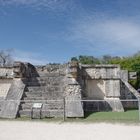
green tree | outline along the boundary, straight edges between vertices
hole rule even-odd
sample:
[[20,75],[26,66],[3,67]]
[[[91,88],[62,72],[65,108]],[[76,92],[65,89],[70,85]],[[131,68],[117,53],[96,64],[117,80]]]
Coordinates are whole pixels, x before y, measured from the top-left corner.
[[100,63],[99,59],[92,56],[87,56],[83,55],[85,56],[81,55],[79,57],[79,62],[82,64],[100,64]]
[[78,63],[78,58],[77,57],[73,57],[72,56],[71,61],[77,61]]

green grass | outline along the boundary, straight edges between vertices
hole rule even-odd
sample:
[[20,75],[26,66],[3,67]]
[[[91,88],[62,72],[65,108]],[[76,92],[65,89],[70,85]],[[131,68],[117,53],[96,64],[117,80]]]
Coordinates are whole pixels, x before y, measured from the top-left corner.
[[85,120],[138,120],[139,118],[138,110],[128,110],[130,111],[122,112],[97,112],[93,113],[87,112],[85,114]]
[[85,118],[73,119],[75,118],[71,119],[72,118],[67,119],[68,123],[70,121],[76,122],[74,121],[87,122],[139,122],[139,114],[138,110],[127,110],[129,111],[121,112],[86,112],[85,114]]

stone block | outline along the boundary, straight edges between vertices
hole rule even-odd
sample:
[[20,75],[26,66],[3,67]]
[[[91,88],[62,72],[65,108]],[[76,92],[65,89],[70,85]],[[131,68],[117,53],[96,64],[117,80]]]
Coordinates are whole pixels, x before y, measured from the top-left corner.
[[82,101],[81,103],[80,99],[76,99],[72,100],[68,99],[70,100],[66,100],[66,106],[65,111],[66,109],[65,113],[66,111],[66,117],[84,117],[83,106]]
[[121,80],[126,81],[128,81],[128,71],[126,70],[120,70],[120,72],[118,74]]
[[124,112],[124,109],[121,102],[119,98],[107,98],[103,99],[110,105],[110,108],[112,108],[112,111],[117,112]]
[[0,83],[0,98],[1,96],[4,100],[5,99],[7,95],[11,85],[11,83]]
[[84,116],[83,107],[81,100],[82,99],[81,94],[81,90],[79,85],[68,85],[65,90],[66,91],[65,96],[65,102],[66,100],[65,104],[66,103],[65,105],[66,117],[82,117]]
[[108,97],[120,97],[120,80],[105,80],[105,96]]

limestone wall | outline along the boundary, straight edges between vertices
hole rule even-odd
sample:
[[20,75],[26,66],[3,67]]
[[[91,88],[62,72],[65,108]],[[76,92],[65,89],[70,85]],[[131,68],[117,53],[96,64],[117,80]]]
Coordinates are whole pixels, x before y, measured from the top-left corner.
[[120,67],[117,65],[97,65],[89,66],[85,65],[83,66],[82,64],[82,74],[83,80],[85,84],[85,91],[86,95],[88,98],[99,99],[104,99],[104,97],[120,97],[120,77],[125,77],[124,73],[120,72]]
[[[83,88],[85,95],[86,99],[101,100],[105,100],[108,104],[110,107],[112,111],[124,111],[123,108],[122,103],[121,103],[119,98],[121,94],[120,83],[121,78],[126,80],[127,82],[127,75],[126,71],[121,71],[119,66],[117,65],[81,65],[82,76],[82,80],[84,84]],[[115,100],[115,104],[114,102]]]
[[66,106],[65,110],[66,112],[66,116],[69,117],[82,117],[84,116],[82,102],[81,103],[82,98],[81,93],[81,89],[79,85],[69,85],[68,87],[67,85],[65,92],[66,90],[65,99],[66,103],[65,107]]
[[11,85],[12,79],[0,79],[0,97],[1,99],[5,99],[5,97],[6,97]]
[[1,109],[0,116],[2,118],[16,118],[17,116],[18,111],[20,103],[20,101],[22,97],[25,87],[25,85],[21,79],[14,79],[11,85],[7,94],[6,99],[3,104]]
[[117,65],[88,65],[90,66],[86,65],[82,65],[82,75],[90,79],[120,79],[120,67]]
[[78,65],[77,63],[74,63],[70,64],[67,68],[67,73],[65,79],[65,92],[64,90],[65,95],[63,96],[65,96],[66,104],[65,109],[66,113],[66,117],[84,117],[84,113],[82,101],[81,102],[82,98],[82,91],[79,79],[78,78]]
[[114,98],[119,97],[120,97],[120,80],[106,80],[105,83],[105,96],[108,97],[116,97]]
[[118,80],[87,80],[86,83],[86,92],[85,90],[87,98],[92,99],[104,99],[104,97],[120,97],[120,81]]
[[105,92],[105,81],[103,80],[87,80],[86,83],[86,97],[89,99],[95,99],[93,100],[98,99],[96,100],[100,99],[102,100],[103,98],[104,100]]
[[10,83],[1,83],[0,86],[0,98],[6,99],[4,98],[6,97],[8,92],[11,85]]

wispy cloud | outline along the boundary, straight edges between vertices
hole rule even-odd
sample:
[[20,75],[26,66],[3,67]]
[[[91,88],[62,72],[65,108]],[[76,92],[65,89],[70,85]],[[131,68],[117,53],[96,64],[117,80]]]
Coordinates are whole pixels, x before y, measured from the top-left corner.
[[39,10],[43,8],[45,8],[53,10],[61,10],[61,11],[69,9],[74,7],[74,5],[73,0],[67,0],[69,1],[65,0],[0,0],[0,5],[4,5],[2,6],[9,5],[13,5],[17,6],[15,5],[20,6],[18,5],[26,6],[38,9]]
[[30,63],[36,65],[45,65],[45,64],[49,62],[45,59],[45,57],[44,59],[40,53],[35,53],[31,52],[27,51],[29,52],[18,50],[14,50],[13,55],[14,53],[13,57],[15,61],[29,62]]
[[140,38],[139,40],[140,34],[140,28],[139,24],[138,24],[133,21],[128,20],[118,19],[106,20],[108,19],[100,20],[94,20],[89,19],[91,20],[83,21],[84,20],[77,22],[76,23],[71,29],[71,34],[70,39],[75,41],[77,40],[83,42],[85,42],[91,45],[86,45],[87,49],[92,50],[94,53],[95,49],[97,52],[115,54],[122,52],[121,53],[120,55],[126,55],[134,53],[139,50],[140,50]]

